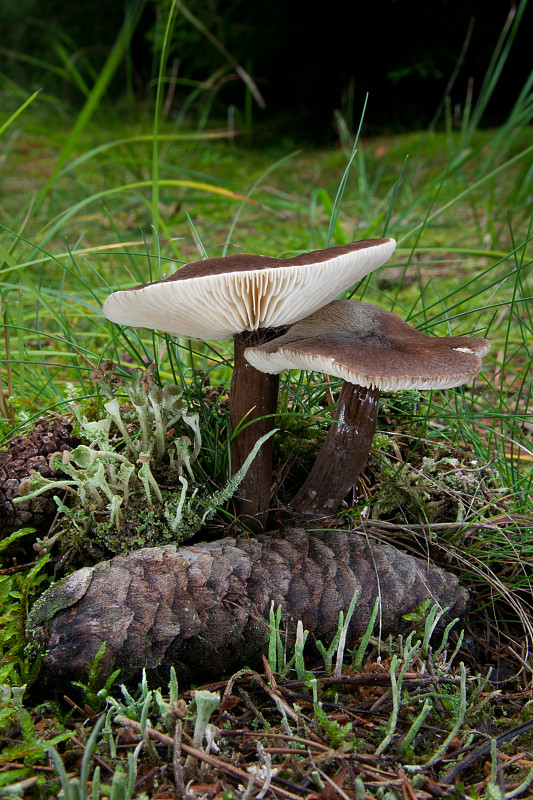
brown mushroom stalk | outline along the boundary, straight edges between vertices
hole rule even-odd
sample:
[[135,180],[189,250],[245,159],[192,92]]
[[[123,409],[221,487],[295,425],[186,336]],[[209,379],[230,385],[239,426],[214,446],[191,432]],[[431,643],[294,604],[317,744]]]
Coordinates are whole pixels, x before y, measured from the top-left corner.
[[306,480],[290,503],[291,509],[302,514],[328,515],[334,514],[342,501],[356,482],[366,464],[376,428],[380,391],[376,388],[358,386],[345,381],[342,386],[337,405],[334,421],[326,435],[326,439]]
[[[249,346],[256,346],[266,339],[265,333],[261,331],[247,332],[234,335],[234,364],[230,388],[229,403],[231,471],[233,475],[243,463],[259,438],[273,429],[278,397],[279,375],[262,373],[254,368],[244,357],[244,351]],[[271,436],[262,446],[238,488],[232,502],[234,512],[253,532],[264,528],[269,507],[272,479],[273,440]]]
[[[394,239],[370,239],[303,254],[287,260],[255,255],[238,254],[189,263],[162,281],[112,293],[103,304],[103,314],[116,323],[156,329],[192,338],[218,340],[234,337],[235,365],[230,389],[231,465],[232,475],[238,471],[260,436],[274,429],[273,416],[276,412],[278,379],[261,374],[242,357],[246,347],[258,347],[287,327],[328,303],[345,290],[388,260],[395,247]],[[272,443],[269,438],[263,445],[235,497],[237,515],[250,527],[260,530],[266,521],[272,478]]]
[[289,505],[300,513],[332,515],[355,482],[367,461],[376,425],[377,409],[380,390],[441,389],[457,387],[474,378],[481,369],[483,356],[490,351],[490,342],[478,337],[432,337],[412,327],[395,314],[378,306],[357,301],[334,301],[291,326],[284,335],[266,344],[247,348],[245,358],[259,370],[277,374],[290,368],[315,370],[344,379],[336,417],[309,477]]

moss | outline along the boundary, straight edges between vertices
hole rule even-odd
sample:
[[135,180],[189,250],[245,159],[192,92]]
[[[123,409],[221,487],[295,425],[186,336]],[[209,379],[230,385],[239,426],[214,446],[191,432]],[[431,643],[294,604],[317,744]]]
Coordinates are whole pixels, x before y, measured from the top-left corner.
[[481,510],[491,503],[501,503],[501,488],[498,481],[498,473],[488,464],[482,464],[469,452],[427,440],[420,440],[417,447],[405,462],[397,458],[401,448],[413,441],[411,436],[402,439],[402,435],[391,437],[379,433],[374,442],[373,450],[367,469],[367,474],[373,486],[378,487],[372,498],[370,517],[376,519],[385,519],[402,523],[461,522],[467,515]]
[[[192,537],[196,531],[196,520],[188,520],[185,515],[177,531],[172,530],[163,506],[147,507],[144,495],[130,498],[122,524],[119,529],[112,520],[109,512],[77,512],[79,527],[73,526],[71,518],[65,518],[62,524],[58,545],[59,555],[59,566],[61,570],[79,568],[142,548],[168,544],[179,544]],[[180,498],[177,492],[164,492],[165,500],[176,504]]]

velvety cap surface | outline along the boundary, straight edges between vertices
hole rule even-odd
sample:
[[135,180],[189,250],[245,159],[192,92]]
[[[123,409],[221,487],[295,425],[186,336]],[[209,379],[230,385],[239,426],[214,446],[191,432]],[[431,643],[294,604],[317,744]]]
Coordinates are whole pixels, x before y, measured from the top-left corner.
[[292,326],[287,333],[265,344],[245,350],[245,357],[252,366],[263,372],[276,373],[292,368],[319,371],[335,376],[357,385],[388,390],[447,388],[458,386],[475,377],[481,369],[482,359],[490,350],[490,343],[481,337],[433,337],[415,329],[395,314],[378,306],[358,301],[334,301]]
[[113,293],[104,301],[103,312],[108,319],[120,324],[156,329],[193,338],[224,339],[242,331],[289,325],[305,317],[332,300],[349,287],[386,262],[392,254],[396,244],[394,239],[371,239],[313,252],[288,259],[279,259],[256,255],[238,254],[195,262],[186,265],[164,280]]

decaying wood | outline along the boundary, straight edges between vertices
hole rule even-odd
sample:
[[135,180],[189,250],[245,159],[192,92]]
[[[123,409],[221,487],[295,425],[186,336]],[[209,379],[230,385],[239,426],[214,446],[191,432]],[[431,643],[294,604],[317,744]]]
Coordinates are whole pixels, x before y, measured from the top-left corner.
[[119,667],[122,680],[136,675],[144,667],[160,680],[173,664],[181,680],[198,680],[219,676],[247,665],[256,665],[268,647],[270,602],[282,606],[282,634],[292,649],[298,619],[310,633],[308,643],[318,638],[326,644],[336,632],[340,610],[346,611],[356,589],[359,597],[347,636],[350,645],[366,630],[376,598],[381,597],[380,630],[382,637],[407,625],[401,617],[430,598],[457,616],[464,612],[468,595],[455,576],[387,545],[342,531],[312,532],[292,527],[281,534],[269,533],[249,539],[226,538],[215,542],[182,547],[170,545],[144,549],[77,571],[48,590],[33,607],[28,624],[28,640],[44,645],[44,666],[51,677],[82,678],[105,640],[107,649],[100,663],[100,680]]

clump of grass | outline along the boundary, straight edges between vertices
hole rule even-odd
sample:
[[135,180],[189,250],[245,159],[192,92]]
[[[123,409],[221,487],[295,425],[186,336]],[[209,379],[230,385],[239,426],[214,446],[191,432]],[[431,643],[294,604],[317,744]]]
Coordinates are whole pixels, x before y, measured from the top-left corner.
[[45,570],[47,558],[40,558],[32,564],[19,566],[16,562],[17,555],[23,554],[22,542],[32,538],[35,531],[30,528],[22,528],[0,541],[0,556],[5,564],[10,555],[13,565],[4,567],[0,573],[0,623],[1,627],[0,648],[0,685],[19,687],[33,681],[37,670],[30,668],[24,654],[25,642],[24,629],[27,610],[33,598],[49,586],[50,579]]

